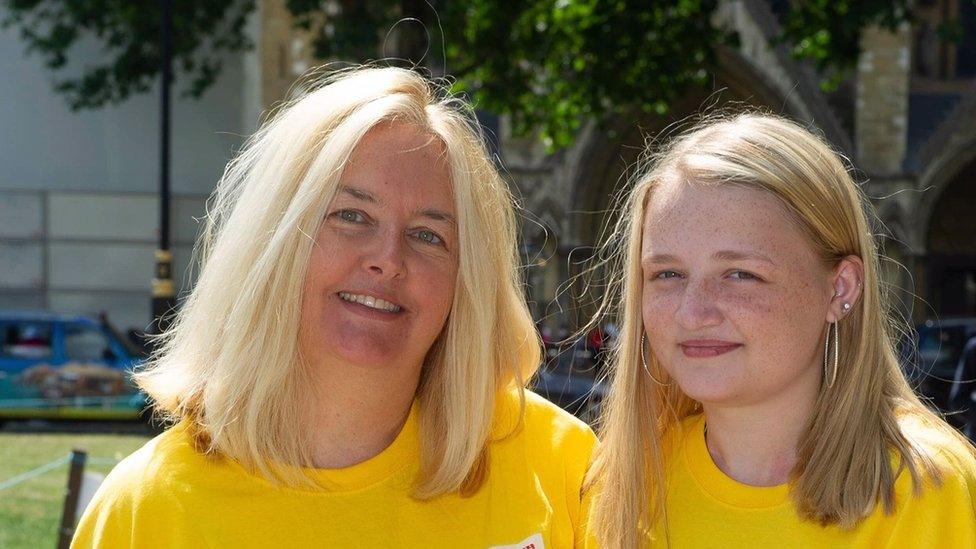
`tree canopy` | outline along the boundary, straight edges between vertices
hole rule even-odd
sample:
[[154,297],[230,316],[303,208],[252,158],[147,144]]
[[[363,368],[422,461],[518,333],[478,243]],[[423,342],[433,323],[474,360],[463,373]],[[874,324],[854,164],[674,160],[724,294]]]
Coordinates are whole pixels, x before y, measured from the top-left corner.
[[[309,34],[316,58],[362,61],[383,57],[386,40],[396,34],[398,55],[410,63],[424,62],[442,64],[459,89],[470,93],[480,108],[510,116],[519,134],[537,130],[552,148],[569,144],[583,121],[635,110],[663,113],[694,84],[706,82],[718,48],[736,43],[736,35],[716,26],[714,16],[721,0],[525,0],[518,2],[479,0],[284,0],[298,27]],[[73,109],[97,108],[148,90],[160,73],[160,2],[138,3],[125,0],[7,0],[1,24],[18,29],[29,53],[39,55],[54,75],[54,87]],[[872,24],[892,29],[911,18],[908,0],[775,0],[767,2],[783,24],[780,39],[797,58],[810,59],[828,86],[847,74],[858,58],[861,31]],[[174,73],[184,96],[199,97],[215,82],[226,54],[253,48],[245,24],[256,7],[255,0],[174,0]],[[84,43],[94,43],[102,53],[101,64],[72,63],[72,54]]]

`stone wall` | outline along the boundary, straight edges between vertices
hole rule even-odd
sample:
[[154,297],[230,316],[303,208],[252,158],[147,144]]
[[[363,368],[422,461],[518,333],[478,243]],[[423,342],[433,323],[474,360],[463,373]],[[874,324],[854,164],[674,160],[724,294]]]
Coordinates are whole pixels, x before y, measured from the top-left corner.
[[861,42],[862,52],[857,67],[856,132],[856,150],[859,167],[869,173],[884,176],[896,176],[901,174],[906,151],[910,56],[910,34],[908,25],[904,25],[895,33],[873,27],[865,30]]

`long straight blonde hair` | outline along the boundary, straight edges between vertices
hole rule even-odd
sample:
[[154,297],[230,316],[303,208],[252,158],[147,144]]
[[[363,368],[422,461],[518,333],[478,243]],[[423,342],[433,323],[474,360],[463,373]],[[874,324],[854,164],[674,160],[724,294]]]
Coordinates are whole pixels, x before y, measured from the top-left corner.
[[489,159],[483,135],[469,107],[414,71],[392,68],[357,68],[323,79],[276,112],[228,165],[211,199],[197,251],[200,277],[168,331],[161,336],[160,351],[135,378],[159,411],[170,419],[187,421],[200,450],[229,456],[274,481],[305,486],[312,480],[300,470],[311,465],[304,411],[315,404],[309,391],[309,367],[302,359],[297,341],[303,288],[313,240],[353,150],[370,128],[385,122],[409,124],[445,143],[458,219],[459,267],[449,319],[425,360],[418,391],[422,443],[421,472],[413,494],[423,499],[454,491],[474,493],[484,480],[491,423],[497,392],[512,386],[520,392],[539,364],[541,346],[522,294],[516,243],[516,226],[513,197]]
[[[737,185],[762,190],[776,196],[807,236],[824,263],[833,267],[844,256],[856,255],[864,261],[862,298],[839,325],[840,365],[833,386],[822,385],[808,429],[798,446],[798,458],[791,477],[791,496],[801,518],[852,529],[880,504],[888,514],[894,510],[894,482],[902,467],[909,471],[917,495],[923,488],[923,479],[939,483],[942,473],[934,457],[937,451],[906,431],[907,421],[945,436],[959,452],[975,453],[969,442],[921,403],[903,376],[895,349],[897,336],[908,333],[889,306],[889,295],[879,276],[879,256],[869,223],[871,207],[840,159],[823,140],[790,121],[770,115],[744,113],[733,117],[712,119],[678,137],[649,160],[649,166],[623,200],[621,216],[605,241],[603,260],[611,262],[615,276],[603,304],[608,307],[619,300],[620,340],[614,351],[612,387],[604,405],[600,446],[587,482],[596,489],[591,524],[602,547],[636,547],[644,544],[651,527],[661,519],[667,528],[664,488],[666,484],[666,447],[682,419],[700,411],[700,406],[673,382],[663,387],[649,380],[640,362],[643,327],[641,308],[642,276],[640,262],[642,229],[650,196],[663,181],[689,181],[706,185]],[[646,355],[649,371],[660,381],[668,377],[652,352]],[[892,451],[900,460],[900,466],[892,467]]]

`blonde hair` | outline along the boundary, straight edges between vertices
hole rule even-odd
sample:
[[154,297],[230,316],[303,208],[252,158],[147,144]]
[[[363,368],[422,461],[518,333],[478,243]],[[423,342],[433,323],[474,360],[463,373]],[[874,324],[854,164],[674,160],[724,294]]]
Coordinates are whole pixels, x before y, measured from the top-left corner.
[[226,455],[273,480],[296,486],[312,482],[300,469],[311,465],[303,411],[311,405],[308,367],[302,360],[297,342],[303,286],[313,240],[353,150],[371,128],[385,122],[409,124],[441,140],[445,146],[457,211],[459,264],[452,307],[446,325],[426,358],[417,392],[422,442],[421,471],[413,495],[425,499],[456,490],[468,495],[480,488],[486,472],[488,440],[497,392],[514,385],[520,393],[540,362],[540,344],[522,294],[516,243],[516,225],[512,194],[488,158],[483,135],[469,107],[414,71],[395,68],[358,68],[325,78],[276,113],[228,165],[214,193],[197,248],[201,275],[170,329],[161,336],[161,350],[135,380],[168,419],[186,421],[200,450]]
[[[604,259],[613,263],[616,276],[604,306],[619,298],[620,338],[615,350],[613,380],[602,418],[602,442],[587,482],[598,487],[591,522],[603,547],[636,547],[658,519],[667,524],[664,493],[667,465],[664,456],[667,438],[676,435],[682,419],[701,411],[698,404],[673,383],[658,386],[643,372],[641,353],[643,326],[641,311],[641,236],[648,202],[656,187],[667,181],[688,181],[708,185],[730,184],[763,190],[777,197],[808,237],[826,265],[835,266],[844,256],[857,255],[864,263],[863,294],[849,315],[839,324],[840,364],[833,386],[822,385],[807,432],[798,445],[798,457],[791,479],[791,496],[802,518],[852,529],[880,503],[888,514],[894,511],[894,481],[903,467],[910,471],[916,495],[921,492],[923,478],[939,483],[943,472],[934,458],[939,448],[928,447],[905,430],[907,420],[945,436],[972,455],[972,445],[920,402],[903,376],[895,349],[897,336],[904,331],[889,305],[889,297],[879,278],[879,254],[868,223],[872,208],[838,157],[824,141],[790,121],[770,115],[744,114],[708,121],[679,137],[650,160],[650,169],[638,177],[623,205],[623,213],[606,241]],[[647,353],[647,366],[657,380],[668,379],[653,353]],[[901,459],[897,471],[892,465],[892,451]]]

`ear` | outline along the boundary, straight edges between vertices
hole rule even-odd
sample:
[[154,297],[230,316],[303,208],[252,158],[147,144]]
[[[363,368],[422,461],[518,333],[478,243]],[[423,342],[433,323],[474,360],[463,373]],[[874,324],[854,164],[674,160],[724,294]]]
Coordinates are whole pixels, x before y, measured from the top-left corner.
[[833,271],[830,277],[832,292],[826,319],[830,323],[836,322],[842,319],[855,309],[861,294],[864,275],[863,261],[858,256],[848,255],[841,259]]

